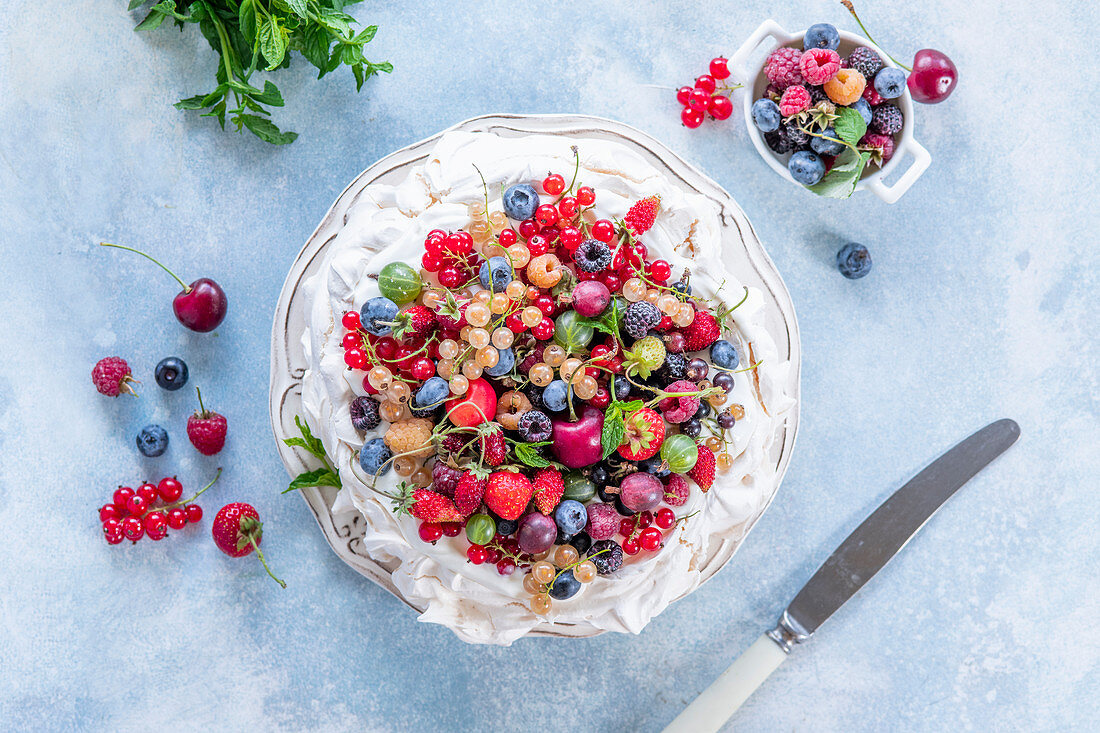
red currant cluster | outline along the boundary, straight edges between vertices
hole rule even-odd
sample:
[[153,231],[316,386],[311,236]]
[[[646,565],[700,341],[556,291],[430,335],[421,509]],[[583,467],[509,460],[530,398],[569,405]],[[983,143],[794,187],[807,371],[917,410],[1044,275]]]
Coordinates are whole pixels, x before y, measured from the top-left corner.
[[[203,511],[194,501],[216,481],[222,470],[218,468],[218,473],[211,482],[189,499],[181,500],[184,485],[175,477],[165,477],[156,484],[144,482],[136,490],[127,486],[120,486],[113,492],[112,502],[104,505],[98,510],[106,542],[114,546],[127,539],[135,543],[144,537],[157,541],[164,539],[170,529],[179,530],[202,519]],[[158,501],[163,502],[163,506],[156,506]]]
[[[498,533],[485,545],[472,543],[466,549],[467,560],[475,565],[489,564],[495,565],[498,573],[503,576],[512,575],[516,569],[526,570],[534,559],[528,554],[521,551],[517,538],[506,537]],[[442,537],[456,537],[464,532],[465,523],[455,522],[434,523],[430,522],[422,522],[417,529],[421,540],[428,543],[434,543]]]
[[652,552],[659,550],[662,545],[663,539],[662,530],[670,529],[677,521],[674,511],[667,507],[662,507],[655,512],[645,511],[636,514],[631,517],[624,517],[620,522],[619,533],[624,539],[621,544],[624,553],[628,555],[635,555],[641,550]]
[[707,113],[715,120],[725,120],[731,116],[733,109],[730,93],[741,86],[724,83],[730,76],[726,58],[718,57],[711,60],[708,74],[697,76],[693,87],[683,86],[677,89],[677,100],[682,105],[681,118],[683,124],[689,128],[697,128],[702,124]]

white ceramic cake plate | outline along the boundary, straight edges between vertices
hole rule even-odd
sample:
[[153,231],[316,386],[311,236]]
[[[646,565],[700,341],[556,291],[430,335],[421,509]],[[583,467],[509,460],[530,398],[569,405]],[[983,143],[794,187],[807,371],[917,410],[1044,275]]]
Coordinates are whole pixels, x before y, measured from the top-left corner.
[[[765,300],[766,328],[775,342],[781,360],[790,360],[788,392],[795,400],[777,434],[770,459],[776,471],[775,489],[759,512],[730,534],[716,534],[710,538],[708,555],[701,568],[703,582],[724,566],[770,503],[787,468],[797,432],[799,411],[800,340],[793,307],[788,291],[742,210],[724,189],[647,134],[617,121],[578,115],[488,115],[461,122],[450,129],[512,137],[535,133],[613,140],[627,145],[688,189],[712,199],[720,206],[724,259],[745,285],[760,289]],[[309,456],[286,446],[282,439],[297,435],[294,419],[301,411],[301,380],[307,366],[302,350],[301,335],[308,326],[308,305],[299,294],[299,286],[320,268],[326,248],[344,224],[347,212],[364,189],[374,182],[397,183],[405,178],[411,167],[421,163],[443,132],[389,154],[365,170],[340,195],[293,262],[276,306],[272,331],[269,413],[278,451],[291,476],[316,467]],[[391,581],[392,568],[368,555],[361,544],[366,525],[359,512],[343,512],[335,516],[331,510],[338,490],[333,486],[300,490],[329,544],[344,562],[421,613],[425,610],[406,600]],[[530,634],[584,638],[601,632],[583,624],[543,623]]]

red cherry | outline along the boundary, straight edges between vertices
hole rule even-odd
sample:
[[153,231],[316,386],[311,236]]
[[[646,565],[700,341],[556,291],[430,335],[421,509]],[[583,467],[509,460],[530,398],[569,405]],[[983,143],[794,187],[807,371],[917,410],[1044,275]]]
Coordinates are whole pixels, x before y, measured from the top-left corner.
[[424,522],[419,525],[418,533],[421,540],[430,543],[438,540],[443,536],[443,531],[439,524],[434,523]]
[[934,104],[942,102],[950,96],[957,84],[958,76],[957,68],[948,56],[938,50],[930,49],[921,49],[915,54],[911,72],[908,77],[907,84],[914,101],[927,104]]
[[695,79],[695,88],[703,91],[708,95],[713,93],[716,88],[716,83],[715,78],[709,75],[701,75]]
[[691,129],[698,128],[704,120],[704,112],[688,108],[684,108],[681,113],[681,120],[684,125]]
[[556,174],[549,174],[542,180],[542,188],[547,194],[554,195],[560,194],[564,189],[565,184],[563,176]]
[[193,504],[188,504],[183,508],[185,508],[187,520],[190,523],[194,523],[200,521],[203,515],[203,511],[199,505]]
[[716,57],[710,61],[709,68],[710,76],[717,80],[724,80],[730,76],[727,59],[723,57]]
[[708,102],[708,111],[714,119],[723,120],[728,119],[731,115],[733,111],[733,106],[731,101],[728,97],[720,95],[713,95]]
[[672,527],[675,522],[675,515],[672,509],[667,507],[663,507],[656,512],[655,522],[658,527],[665,529]]
[[173,300],[173,309],[177,318],[185,327],[198,332],[208,332],[214,330],[225,318],[228,307],[227,297],[221,287],[210,278],[201,278],[187,285],[174,273],[154,258],[139,250],[125,246],[101,242],[100,245],[122,249],[142,255],[162,268],[178,282],[183,289]]
[[694,89],[689,97],[687,108],[698,112],[702,112],[706,110],[707,104],[710,98],[710,92],[704,90],[699,88]]
[[689,86],[683,86],[677,89],[676,97],[678,102],[682,105],[687,106],[693,88]]
[[596,197],[593,188],[586,186],[581,186],[577,191],[576,197],[579,204],[583,207],[587,207],[593,205]]
[[500,244],[505,247],[509,247],[517,242],[517,234],[515,230],[509,228],[501,231],[498,238]]
[[657,527],[648,527],[641,532],[638,538],[638,542],[642,548],[648,551],[655,551],[660,547],[662,540],[662,533]]
[[614,237],[615,231],[614,223],[605,219],[602,219],[595,222],[591,228],[591,233],[593,237],[599,241],[606,243],[610,241]]
[[484,546],[472,544],[467,549],[466,553],[469,561],[476,565],[480,565],[486,562],[488,556],[488,552]]

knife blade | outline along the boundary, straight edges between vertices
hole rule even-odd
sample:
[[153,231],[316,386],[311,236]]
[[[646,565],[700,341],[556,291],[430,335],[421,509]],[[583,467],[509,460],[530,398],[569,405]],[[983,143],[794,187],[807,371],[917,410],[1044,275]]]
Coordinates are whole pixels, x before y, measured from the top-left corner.
[[716,731],[787,657],[793,646],[806,640],[834,613],[854,595],[900,551],[954,493],[1019,439],[1020,427],[1011,419],[1002,419],[988,425],[962,441],[934,461],[894,493],[858,526],[831,555],[793,599],[774,628],[763,635],[665,729],[665,733]]

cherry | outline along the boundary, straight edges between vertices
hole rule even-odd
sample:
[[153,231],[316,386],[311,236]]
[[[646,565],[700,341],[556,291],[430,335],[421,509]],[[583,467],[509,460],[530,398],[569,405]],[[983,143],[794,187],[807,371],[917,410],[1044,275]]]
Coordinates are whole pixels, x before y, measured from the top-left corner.
[[726,79],[731,75],[728,66],[727,59],[723,57],[718,57],[711,60],[709,66],[709,72],[710,76],[717,80],[722,80]]
[[936,49],[921,49],[915,55],[911,72],[906,82],[914,101],[927,104],[937,104],[948,98],[957,84],[958,75],[956,67],[949,57]]
[[595,200],[595,192],[591,187],[585,186],[581,186],[577,191],[576,197],[579,204],[583,207],[587,207],[593,205]]
[[704,115],[702,111],[700,111],[685,107],[681,113],[681,120],[684,125],[691,129],[698,128],[704,120]]
[[200,521],[203,515],[203,511],[199,505],[193,504],[187,504],[185,507],[187,521],[190,523],[194,523]]
[[709,99],[707,108],[712,117],[719,120],[724,120],[729,118],[733,111],[733,106],[731,101],[728,97],[720,95],[714,95]]

